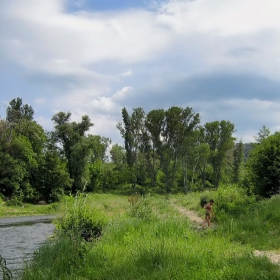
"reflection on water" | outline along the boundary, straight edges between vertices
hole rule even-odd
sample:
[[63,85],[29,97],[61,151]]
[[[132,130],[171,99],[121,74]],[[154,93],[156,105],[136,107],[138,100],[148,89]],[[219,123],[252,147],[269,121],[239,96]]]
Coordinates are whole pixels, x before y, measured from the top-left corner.
[[[6,260],[6,264],[9,270],[14,274],[23,267],[24,260],[29,260],[32,258],[33,254],[46,240],[54,231],[54,226],[50,221],[55,217],[51,216],[41,216],[37,217],[28,217],[6,218],[0,218],[0,255]],[[0,272],[0,279],[2,278],[1,275],[2,272]]]

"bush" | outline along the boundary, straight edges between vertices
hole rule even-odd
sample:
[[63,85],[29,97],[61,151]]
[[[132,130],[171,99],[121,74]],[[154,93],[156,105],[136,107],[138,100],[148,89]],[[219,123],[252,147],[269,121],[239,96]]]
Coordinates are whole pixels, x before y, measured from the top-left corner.
[[19,194],[20,195],[15,195],[10,199],[7,201],[6,205],[9,206],[22,206],[23,204],[23,196]]
[[65,233],[69,235],[75,239],[82,237],[87,241],[91,241],[101,236],[103,229],[107,222],[104,216],[99,212],[86,203],[87,195],[81,194],[77,194],[74,199],[70,198],[66,201],[66,214],[60,218],[57,219],[56,222],[59,233]]
[[245,213],[251,209],[255,204],[256,200],[254,196],[248,196],[245,189],[240,188],[235,185],[231,185],[226,187],[221,185],[216,192],[213,192],[213,198],[215,202],[215,212],[219,219],[228,219],[228,214],[232,215],[237,217]]

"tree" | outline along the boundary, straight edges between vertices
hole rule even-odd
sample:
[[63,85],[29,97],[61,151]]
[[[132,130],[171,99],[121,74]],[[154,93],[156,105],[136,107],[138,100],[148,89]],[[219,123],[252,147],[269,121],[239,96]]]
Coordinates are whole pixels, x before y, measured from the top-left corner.
[[90,118],[86,115],[82,117],[82,121],[79,123],[74,122],[70,122],[71,112],[59,112],[58,114],[54,115],[52,119],[55,124],[55,130],[52,135],[60,148],[61,154],[66,157],[67,162],[67,166],[70,177],[73,181],[72,188],[72,193],[76,193],[78,190],[82,190],[84,186],[89,180],[89,172],[88,168],[89,160],[93,146],[93,138],[87,137],[85,133],[94,125],[91,123]]
[[61,197],[65,194],[71,193],[72,180],[70,178],[67,168],[66,161],[60,158],[59,154],[53,151],[47,150],[49,151],[45,151],[44,156],[40,158],[38,166],[38,174],[36,177],[36,181],[33,185],[39,193],[38,199],[47,201],[48,202],[54,202],[59,201]]
[[142,142],[145,129],[145,111],[141,108],[134,108],[131,117],[127,112],[126,108],[122,108],[123,123],[117,123],[117,127],[120,131],[121,134],[125,141],[125,147],[126,153],[127,163],[131,170],[131,179],[132,187],[134,188],[136,184],[137,180],[138,158]]
[[0,151],[2,160],[2,164],[0,174],[0,179],[2,186],[2,192],[5,196],[12,197],[20,197],[20,200],[32,201],[38,197],[38,193],[35,187],[36,178],[38,174],[38,160],[42,155],[44,146],[46,139],[43,128],[33,120],[33,116],[34,112],[31,106],[25,104],[24,106],[20,97],[11,101],[7,109],[6,119],[0,120]]
[[151,180],[151,186],[154,187],[156,186],[156,180],[157,174],[160,168],[160,163],[159,158],[161,147],[162,149],[161,135],[164,126],[165,112],[162,108],[157,110],[153,110],[148,113],[146,117],[145,125],[146,129],[143,138],[143,143],[142,150],[146,158],[148,167],[147,166],[149,176]]
[[17,123],[21,121],[20,120],[24,119],[29,121],[33,120],[34,111],[32,107],[27,104],[25,104],[23,105],[21,97],[16,99],[13,99],[9,104],[6,114],[6,120],[9,122]]
[[222,120],[221,122],[217,121],[206,123],[204,126],[205,141],[208,143],[211,151],[210,158],[210,162],[212,166],[213,170],[213,183],[215,188],[218,187],[221,179],[222,171],[222,167],[225,161],[225,158],[227,151],[233,148],[235,139],[232,135],[234,131],[234,124],[228,121]]
[[200,120],[199,114],[193,112],[192,108],[188,107],[184,108],[178,107],[172,107],[165,111],[165,117],[163,129],[161,136],[162,138],[162,142],[161,149],[159,150],[161,157],[161,161],[165,175],[165,183],[167,192],[169,192],[174,185],[176,173],[177,169],[178,159],[184,155],[186,156],[187,150],[186,148],[188,144],[187,140],[190,136],[194,128],[199,124]]
[[118,167],[116,168],[121,168],[125,162],[126,157],[125,155],[125,151],[124,147],[119,145],[120,144],[114,144],[111,149],[110,152],[112,162]]
[[248,160],[246,164],[249,171],[249,175],[252,182],[254,186],[255,193],[265,197],[270,197],[280,192],[280,132],[277,132],[272,135],[265,138],[259,144],[254,146],[251,152]]
[[267,128],[264,124],[261,129],[259,131],[256,137],[255,135],[254,137],[257,143],[260,143],[269,136],[270,136],[270,132],[269,128]]
[[244,145],[242,141],[238,142],[240,143],[236,143],[234,148],[233,155],[233,181],[234,183],[238,183],[241,179],[242,176],[241,176],[243,168],[244,168]]
[[108,156],[106,155],[106,151],[108,150],[110,143],[111,145],[111,141],[109,138],[98,136],[100,135],[90,135],[88,136],[92,138],[93,146],[92,144],[92,149],[91,162],[95,162],[96,160],[100,160],[103,162],[109,161],[108,160]]

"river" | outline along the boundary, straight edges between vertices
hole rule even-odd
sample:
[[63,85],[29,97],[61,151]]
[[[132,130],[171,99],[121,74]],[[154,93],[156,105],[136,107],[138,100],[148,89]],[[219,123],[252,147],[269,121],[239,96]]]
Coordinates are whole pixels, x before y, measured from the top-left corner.
[[[48,237],[52,235],[55,227],[51,222],[54,218],[54,216],[47,215],[49,216],[15,217],[17,218],[0,218],[0,254],[6,261],[6,266],[12,273],[15,277],[23,267],[25,259],[28,262],[32,257],[34,252],[46,241]],[[0,279],[2,279],[2,272],[0,267]]]

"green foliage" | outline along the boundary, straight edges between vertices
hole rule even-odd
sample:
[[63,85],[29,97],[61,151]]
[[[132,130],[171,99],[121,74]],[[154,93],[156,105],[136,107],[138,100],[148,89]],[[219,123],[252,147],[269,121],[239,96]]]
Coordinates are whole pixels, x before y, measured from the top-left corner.
[[89,180],[88,167],[90,157],[92,148],[94,144],[94,138],[86,136],[86,133],[90,128],[93,124],[91,123],[90,118],[86,115],[82,117],[82,121],[79,123],[74,122],[70,122],[71,114],[70,112],[60,112],[54,115],[52,119],[55,125],[55,130],[53,133],[53,141],[57,143],[57,147],[67,160],[67,166],[70,177],[73,181],[72,186],[72,193],[74,194],[78,191],[83,190],[84,186],[84,182]]
[[86,204],[87,195],[81,193],[77,193],[75,197],[68,197],[65,201],[65,211],[64,215],[56,220],[57,227],[59,232],[63,234],[67,234],[74,239],[78,239],[82,237],[87,241],[91,241],[101,236],[103,231],[103,229],[106,224],[106,220],[104,216],[100,212],[95,210],[92,205]]
[[1,152],[0,150],[0,158],[1,162],[0,169],[0,182],[1,192],[7,197],[11,197],[15,192],[19,190],[20,186],[20,185],[23,181],[26,174],[26,170],[23,165],[21,165],[19,161],[15,159],[7,153]]
[[216,189],[218,187],[222,178],[222,171],[223,163],[225,162],[226,156],[227,151],[233,148],[235,139],[232,135],[234,131],[234,124],[228,121],[223,120],[219,121],[209,122],[205,124],[202,130],[205,138],[205,142],[209,144],[210,150],[210,156],[209,161],[213,168],[213,174],[212,181]]
[[8,121],[12,123],[17,123],[24,119],[31,121],[33,118],[34,111],[31,106],[30,106],[27,104],[23,105],[21,97],[10,101],[7,110],[7,117],[6,115],[7,121]]
[[258,132],[257,136],[254,136],[255,139],[257,143],[260,143],[265,139],[270,136],[271,132],[270,134],[270,130],[271,129],[267,128],[264,124],[261,129]]
[[39,193],[39,200],[45,200],[50,203],[55,202],[60,200],[64,194],[70,194],[72,181],[67,170],[66,162],[61,159],[56,152],[46,151],[43,158],[42,156],[39,160],[38,171],[39,172],[35,175],[37,180],[33,183]]
[[237,217],[244,213],[248,213],[255,205],[255,201],[256,201],[254,196],[247,196],[246,190],[242,189],[235,185],[230,185],[228,186],[220,186],[217,191],[212,193],[212,197],[216,203],[214,205],[215,209],[215,213],[219,221],[227,220],[231,217]]
[[279,158],[280,150],[280,133],[276,131],[276,133],[263,139],[259,144],[254,145],[254,147],[250,154],[247,164],[248,175],[252,183],[256,187],[252,190],[257,194],[265,197],[269,197],[276,194],[280,193],[280,172],[279,174],[280,166],[280,156]]
[[7,206],[22,206],[23,204],[24,196],[22,191],[20,190],[18,190],[6,203]]

